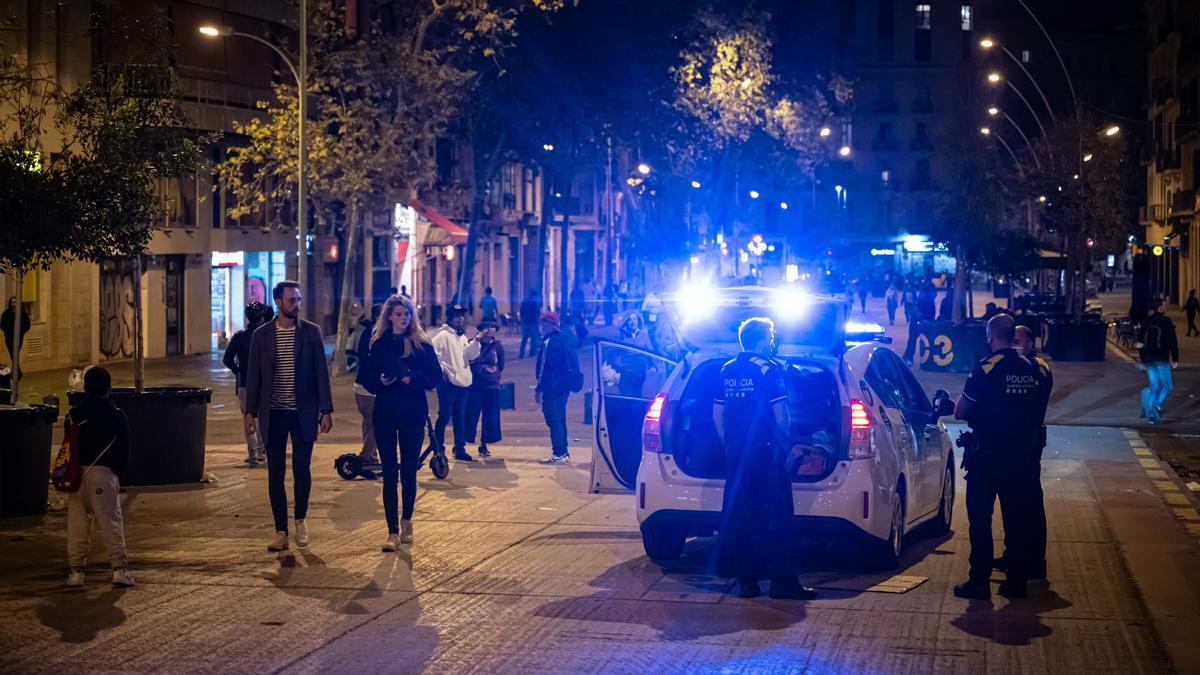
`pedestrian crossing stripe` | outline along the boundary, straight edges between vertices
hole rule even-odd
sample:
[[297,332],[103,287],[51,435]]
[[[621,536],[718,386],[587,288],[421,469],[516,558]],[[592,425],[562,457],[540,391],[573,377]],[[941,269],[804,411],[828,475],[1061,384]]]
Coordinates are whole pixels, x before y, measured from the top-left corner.
[[1182,520],[1200,523],[1200,514],[1193,508],[1189,507],[1183,508],[1178,507],[1173,509],[1177,518]]
[[1169,481],[1154,481],[1155,485],[1160,491],[1169,492],[1175,492],[1179,491],[1178,486],[1174,483],[1168,480]]
[[1139,464],[1144,468],[1155,469],[1159,468],[1160,465],[1156,459],[1149,459],[1143,458],[1138,460]]
[[1200,523],[1185,523],[1185,527],[1190,534],[1195,537],[1200,538]]
[[1147,448],[1141,447],[1134,447],[1133,450],[1136,455],[1146,457],[1152,457],[1153,455],[1151,451]]
[[1187,506],[1191,504],[1186,495],[1178,492],[1165,493],[1164,496],[1168,504],[1176,506]]
[[1169,480],[1169,478],[1165,471],[1158,469],[1147,469],[1146,474],[1150,479],[1155,480]]
[[1141,448],[1144,449],[1148,449],[1149,446],[1143,441],[1130,439],[1129,442],[1130,446],[1135,449]]
[[1132,430],[1123,430],[1123,434],[1129,439],[1136,439],[1140,440],[1140,433],[1136,431]]

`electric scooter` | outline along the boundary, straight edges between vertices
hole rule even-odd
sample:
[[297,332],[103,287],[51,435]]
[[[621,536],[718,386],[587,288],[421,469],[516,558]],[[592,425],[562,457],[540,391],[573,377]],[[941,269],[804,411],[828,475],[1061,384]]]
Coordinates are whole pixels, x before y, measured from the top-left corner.
[[[427,415],[426,422],[426,428],[429,439],[429,443],[420,456],[418,466],[418,472],[428,459],[431,472],[438,480],[444,480],[448,475],[450,469],[444,446],[438,443],[435,436],[432,422]],[[353,480],[359,477],[370,480],[375,480],[383,469],[380,463],[364,464],[357,453],[348,453],[340,456],[334,462],[335,470],[340,477],[346,480]]]

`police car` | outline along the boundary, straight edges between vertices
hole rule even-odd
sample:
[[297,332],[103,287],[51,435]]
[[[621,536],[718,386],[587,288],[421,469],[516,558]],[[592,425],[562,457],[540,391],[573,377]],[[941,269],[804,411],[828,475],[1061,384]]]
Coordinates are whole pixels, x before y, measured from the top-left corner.
[[723,448],[712,422],[713,399],[720,395],[719,369],[738,351],[737,328],[747,317],[766,316],[775,320],[780,358],[798,368],[798,400],[805,402],[806,430],[833,452],[822,472],[793,478],[793,509],[797,539],[830,538],[836,542],[859,541],[874,565],[896,567],[907,532],[925,524],[934,534],[949,531],[955,494],[954,452],[940,418],[952,414],[954,404],[943,390],[931,399],[901,359],[883,343],[847,334],[846,305],[841,298],[810,293],[796,287],[682,290],[671,299],[665,320],[671,322],[689,353],[677,361],[622,343],[599,341],[594,352],[594,436],[591,492],[633,492],[644,546],[650,559],[678,559],[688,538],[714,535],[720,518],[726,474]]

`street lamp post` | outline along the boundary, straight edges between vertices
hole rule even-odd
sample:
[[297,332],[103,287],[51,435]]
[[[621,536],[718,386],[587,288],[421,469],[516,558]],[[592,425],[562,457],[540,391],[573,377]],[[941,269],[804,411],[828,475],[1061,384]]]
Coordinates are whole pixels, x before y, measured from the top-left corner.
[[995,107],[991,107],[988,111],[993,117],[998,116],[1002,116],[1015,128],[1026,144],[1038,168],[1041,168],[1040,160],[1037,155],[1035,150],[1032,145],[1030,139],[1020,126],[1005,112]]
[[1029,110],[1031,114],[1037,123],[1042,134],[1043,138],[1047,136],[1045,128],[1038,115],[1029,101],[1013,83],[996,72],[992,72],[987,78],[990,83],[994,85],[998,84],[1002,81],[1006,82],[1010,89],[1016,94]]
[[1023,62],[1014,55],[1005,46],[990,38],[986,38],[980,41],[980,45],[985,49],[990,49],[994,47],[999,47],[1021,70],[1033,85],[1040,96],[1052,120],[1055,120],[1054,113],[1048,99],[1036,80],[1025,66]]
[[297,197],[298,201],[297,216],[297,281],[303,293],[307,293],[306,281],[307,235],[307,216],[305,186],[306,144],[305,120],[306,116],[306,72],[307,68],[306,29],[306,0],[300,0],[300,11],[299,30],[300,36],[299,69],[284,50],[269,41],[254,35],[237,31],[228,26],[203,25],[199,28],[199,32],[208,37],[244,37],[265,45],[277,54],[292,74],[296,82],[298,91],[298,132]]

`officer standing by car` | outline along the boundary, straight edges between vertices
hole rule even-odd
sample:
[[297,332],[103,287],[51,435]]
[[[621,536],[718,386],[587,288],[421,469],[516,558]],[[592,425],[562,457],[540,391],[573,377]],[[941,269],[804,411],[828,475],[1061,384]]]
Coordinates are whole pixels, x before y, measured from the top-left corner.
[[955,417],[968,423],[972,431],[963,444],[967,486],[966,502],[969,523],[970,569],[968,580],[953,589],[957,597],[989,600],[993,560],[992,516],[997,496],[1001,500],[1002,508],[1012,514],[1013,529],[1005,533],[1009,546],[1007,579],[1000,585],[999,593],[1010,598],[1025,597],[1033,547],[1031,540],[1030,503],[1035,494],[1038,472],[1030,466],[1038,461],[1041,427],[1039,373],[1037,367],[1012,348],[1016,322],[1009,315],[999,315],[989,320],[986,333],[991,355],[980,362],[970,374],[955,408]]
[[775,349],[774,323],[765,318],[751,318],[741,324],[738,335],[743,352],[723,366],[721,372],[722,390],[721,399],[714,402],[713,417],[717,432],[725,447],[727,479],[718,538],[718,574],[739,579],[741,598],[754,598],[760,593],[759,580],[765,573],[771,577],[770,597],[781,599],[812,599],[816,592],[800,584],[790,564],[791,522],[793,515],[790,479],[786,472],[782,440],[790,430],[783,365],[772,359]]

